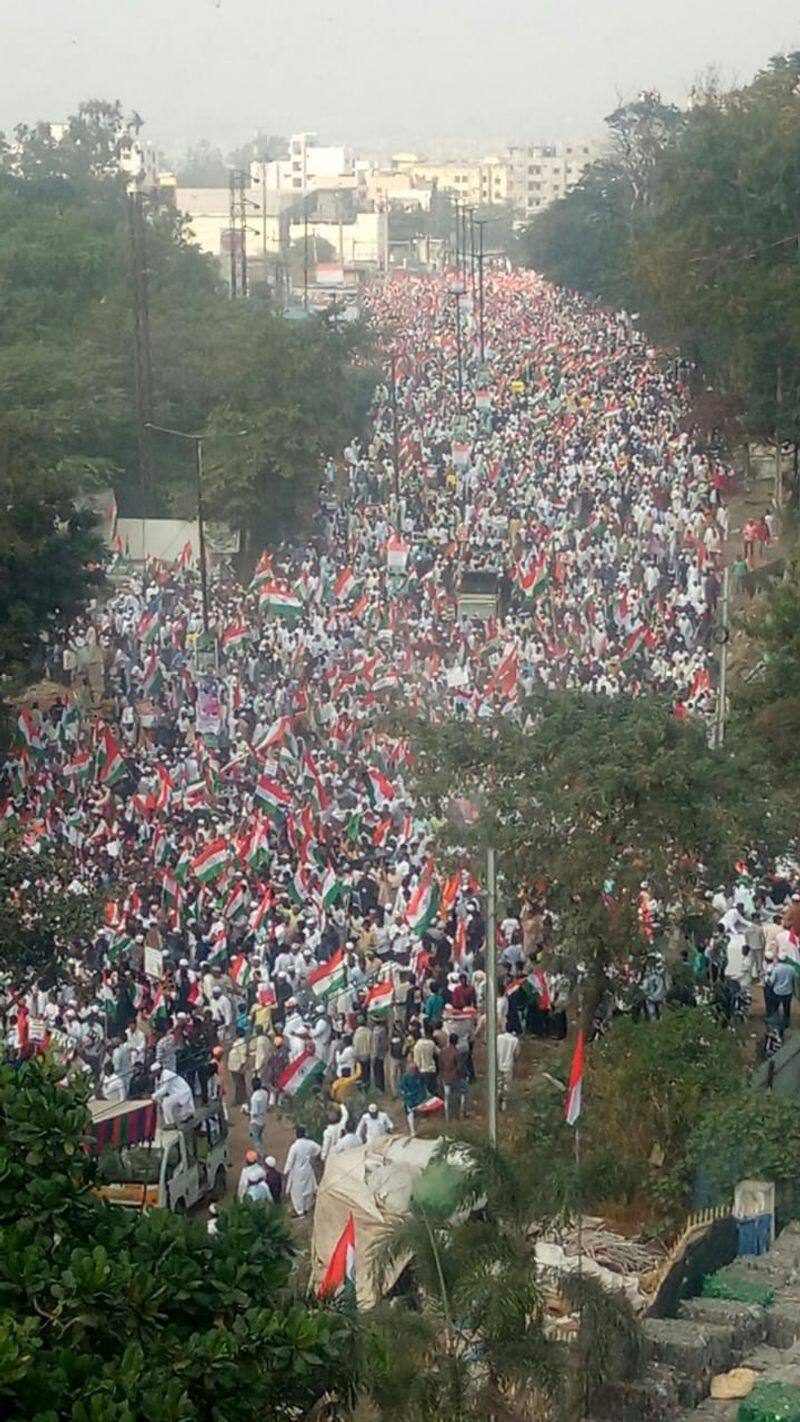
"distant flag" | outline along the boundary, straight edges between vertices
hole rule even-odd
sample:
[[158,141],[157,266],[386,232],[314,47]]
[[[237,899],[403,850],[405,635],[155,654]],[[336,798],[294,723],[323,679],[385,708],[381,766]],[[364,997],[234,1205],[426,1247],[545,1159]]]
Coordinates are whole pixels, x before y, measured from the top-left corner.
[[320,1297],[340,1298],[350,1293],[355,1300],[356,1281],[355,1262],[355,1225],[352,1211],[348,1216],[345,1226],[334,1248],[318,1291]]
[[356,587],[356,580],[349,566],[343,570],[336,579],[333,586],[333,592],[334,598],[338,601],[346,598],[350,596]]
[[206,846],[191,862],[191,870],[194,876],[205,883],[211,883],[222,875],[228,867],[229,859],[227,841],[220,837]]
[[332,991],[339,991],[345,984],[345,972],[344,959],[342,950],[338,950],[325,962],[321,964],[308,975],[307,983],[315,997],[325,999]]
[[582,1103],[582,1086],[584,1062],[584,1035],[582,1029],[578,1035],[573,1055],[564,1111],[566,1121],[568,1125],[576,1125],[580,1116]]

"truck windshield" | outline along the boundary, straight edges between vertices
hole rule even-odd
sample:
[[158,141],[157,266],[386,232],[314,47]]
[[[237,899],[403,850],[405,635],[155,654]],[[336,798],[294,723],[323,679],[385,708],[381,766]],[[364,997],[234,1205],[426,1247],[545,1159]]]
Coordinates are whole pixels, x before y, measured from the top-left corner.
[[143,1145],[104,1150],[98,1160],[98,1178],[100,1184],[113,1184],[136,1183],[150,1185],[159,1183],[162,1154],[162,1149]]

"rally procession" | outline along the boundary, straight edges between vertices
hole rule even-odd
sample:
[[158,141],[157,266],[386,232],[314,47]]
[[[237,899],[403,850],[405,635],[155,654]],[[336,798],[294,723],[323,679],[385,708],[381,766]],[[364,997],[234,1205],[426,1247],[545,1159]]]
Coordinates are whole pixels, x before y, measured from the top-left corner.
[[[319,504],[309,538],[261,549],[245,585],[224,556],[200,564],[190,543],[176,557],[135,564],[117,537],[108,590],[46,653],[58,696],[23,704],[4,772],[3,826],[32,857],[57,851],[69,870],[41,887],[47,895],[97,901],[101,926],[63,945],[57,968],[4,989],[6,1057],[19,1062],[51,1050],[70,1079],[89,1083],[104,1196],[181,1211],[201,1203],[213,1235],[226,1199],[281,1202],[308,1224],[336,1157],[397,1138],[431,1137],[507,1104],[526,1035],[561,1043],[578,1028],[575,964],[565,965],[547,892],[504,882],[487,984],[487,889],[482,862],[437,858],[436,829],[415,798],[415,760],[404,725],[524,720],[532,693],[570,687],[608,698],[654,693],[676,718],[709,722],[714,710],[715,633],[728,526],[729,468],[686,433],[685,396],[675,364],[649,346],[630,316],[594,306],[502,261],[481,274],[481,292],[460,274],[396,277],[368,289],[368,316],[384,372],[373,396],[369,428],[321,468]],[[701,1001],[711,981],[728,982],[731,1014],[761,977],[763,913],[732,871],[714,901],[725,945],[699,952],[691,1001]],[[671,970],[654,948],[629,967],[627,1005],[617,995],[599,1007],[595,1030],[633,1001],[642,1020],[658,1021],[670,990]],[[572,1126],[580,1119],[584,1037],[577,1034],[563,1112]],[[316,1263],[340,1276],[347,1251],[337,1224]],[[496,1015],[496,1063],[487,1104],[487,998]],[[658,909],[643,884],[641,917],[649,941]],[[490,587],[490,608],[479,615],[462,591]],[[773,988],[789,1017],[794,973]],[[167,1142],[189,1124],[189,1160]]]
[[[121,547],[114,558],[114,586],[47,656],[64,692],[49,707],[24,706],[5,770],[4,818],[28,849],[67,848],[75,878],[47,886],[53,894],[102,896],[104,924],[91,941],[72,942],[57,979],[5,997],[7,1048],[28,1055],[53,1043],[72,1073],[85,1073],[99,1102],[154,1098],[168,1123],[221,1095],[228,1113],[250,1113],[244,1186],[279,1168],[295,1213],[309,1213],[327,1154],[394,1130],[413,1133],[421,1119],[467,1115],[485,1004],[485,890],[469,867],[442,869],[434,857],[433,830],[415,804],[413,758],[406,739],[385,729],[403,713],[438,721],[518,716],[535,688],[581,687],[607,697],[653,688],[682,716],[707,714],[712,701],[710,656],[727,523],[725,465],[695,448],[682,428],[682,387],[625,314],[612,315],[506,267],[487,273],[481,308],[452,277],[398,277],[369,294],[369,312],[388,375],[375,391],[370,430],[324,469],[314,532],[306,543],[263,550],[246,587],[221,560],[202,577],[188,546],[175,561],[130,566]],[[567,986],[560,971],[546,904],[515,897],[500,912],[501,1078],[507,1084],[525,1019],[514,990],[524,983],[553,1031],[565,1034]],[[331,1101],[330,1122],[321,1147],[301,1134],[277,1163],[271,1142],[275,1112],[314,1089]],[[471,573],[490,574],[499,590],[496,615],[459,616],[458,590]],[[94,695],[80,652],[100,648],[103,687]],[[197,646],[206,632],[218,648],[218,671],[198,669]]]

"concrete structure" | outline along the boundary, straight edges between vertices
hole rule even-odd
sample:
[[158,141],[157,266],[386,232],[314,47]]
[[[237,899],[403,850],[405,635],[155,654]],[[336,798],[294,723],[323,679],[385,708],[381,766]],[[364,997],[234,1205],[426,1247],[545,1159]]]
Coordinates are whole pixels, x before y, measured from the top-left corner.
[[253,184],[262,184],[268,194],[279,194],[295,199],[318,189],[338,189],[357,192],[363,182],[366,164],[356,162],[352,149],[345,146],[326,146],[317,144],[315,133],[301,133],[292,135],[289,141],[289,158],[251,163],[251,177]]
[[437,162],[420,159],[416,154],[400,153],[393,156],[390,174],[403,175],[413,184],[428,185],[449,193],[471,206],[505,205],[509,202],[511,167],[507,159],[501,156],[490,156],[478,161],[465,160]]
[[531,217],[562,197],[579,182],[586,168],[601,155],[599,146],[588,142],[577,142],[564,145],[534,145],[509,149],[509,202],[524,217]]

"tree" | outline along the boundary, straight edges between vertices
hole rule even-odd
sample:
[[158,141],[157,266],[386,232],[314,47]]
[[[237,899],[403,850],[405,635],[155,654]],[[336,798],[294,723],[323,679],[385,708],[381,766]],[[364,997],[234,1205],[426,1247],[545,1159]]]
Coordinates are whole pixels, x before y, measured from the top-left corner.
[[[208,507],[245,532],[246,551],[253,556],[283,533],[309,524],[315,511],[323,455],[340,447],[364,422],[375,379],[369,367],[350,365],[351,354],[368,350],[363,330],[314,317],[301,325],[291,325],[279,317],[252,310],[227,334],[246,341],[244,349],[232,353],[221,390],[206,422]],[[220,345],[226,338],[222,330],[214,332]],[[225,357],[220,348],[218,355],[221,368]]]
[[218,1236],[210,1238],[203,1223],[158,1211],[146,1216],[107,1206],[93,1195],[94,1160],[84,1148],[88,1121],[80,1086],[58,1081],[63,1070],[39,1061],[0,1067],[0,1395],[8,1416],[130,1422],[145,1416],[155,1422],[193,1422],[213,1416],[221,1422],[246,1422],[267,1416],[282,1420],[306,1414],[331,1394],[347,1399],[359,1348],[351,1320],[304,1298],[294,1283],[292,1238],[279,1209],[236,1204],[221,1214]]
[[100,917],[101,904],[97,893],[75,893],[68,890],[75,873],[74,859],[54,851],[32,854],[21,849],[13,836],[6,832],[0,840],[0,972],[6,985],[15,993],[26,991],[33,980],[39,980],[48,988],[58,980],[62,960],[78,941],[90,939]]
[[189,147],[177,167],[177,178],[179,186],[187,188],[226,187],[229,180],[229,168],[226,164],[221,149],[202,138],[196,145]]
[[432,1162],[414,1189],[409,1211],[377,1249],[376,1268],[379,1275],[390,1266],[408,1260],[401,1302],[377,1307],[366,1320],[364,1388],[382,1416],[420,1422],[447,1416],[457,1422],[489,1416],[515,1418],[541,1414],[538,1404],[559,1394],[564,1359],[560,1348],[546,1339],[543,1328],[544,1306],[529,1229],[533,1219],[531,1194],[511,1158],[486,1148],[460,1147],[458,1168],[444,1160]]
[[[135,411],[135,381],[128,200],[119,160],[136,124],[124,122],[119,105],[84,104],[58,140],[49,127],[18,131],[18,147],[7,151],[0,174],[0,481],[8,492],[49,489],[51,476],[64,502],[87,485],[112,484],[122,515],[192,514],[194,474],[188,448],[153,443],[157,477],[152,489],[141,487]],[[234,522],[260,505],[250,536],[266,537],[287,520],[311,517],[320,455],[332,453],[353,431],[366,409],[368,372],[349,365],[356,348],[355,334],[331,331],[323,319],[305,334],[247,302],[230,303],[216,263],[191,243],[182,217],[150,195],[144,195],[154,422],[190,432],[246,429],[250,438],[233,457],[252,496],[227,500],[229,485],[218,481],[227,498],[217,506],[221,517]],[[264,513],[269,505],[276,512],[277,524]],[[67,472],[74,483],[61,486]]]
[[702,1169],[718,1199],[729,1200],[738,1181],[754,1177],[774,1181],[780,1188],[781,1206],[790,1206],[792,1216],[796,1214],[800,1192],[798,1181],[797,1161],[800,1150],[800,1105],[795,1098],[740,1083],[716,1109],[702,1112],[688,1139],[688,1155],[695,1167]]
[[704,722],[680,719],[652,696],[604,698],[581,692],[543,694],[529,703],[531,729],[523,729],[503,719],[481,725],[419,726],[416,733],[417,769],[422,796],[430,811],[446,823],[449,802],[461,796],[477,799],[483,811],[474,830],[451,829],[449,839],[474,850],[493,842],[506,884],[538,886],[559,918],[560,942],[568,952],[593,966],[598,991],[606,966],[622,958],[643,953],[649,946],[638,915],[642,881],[680,924],[697,911],[707,881],[727,877],[731,867],[751,845],[765,854],[782,839],[781,803],[767,778],[752,775],[752,746],[739,757],[709,750]]
[[657,92],[644,92],[633,102],[620,106],[604,120],[608,129],[607,151],[586,173],[581,182],[561,199],[536,216],[523,235],[520,246],[524,263],[537,269],[554,282],[618,305],[638,302],[631,266],[637,237],[651,219],[660,164],[664,155],[678,142],[686,118],[675,106],[664,104]]
[[789,570],[786,580],[769,587],[764,604],[742,619],[757,660],[751,677],[739,680],[734,689],[733,706],[733,733],[762,748],[773,764],[775,772],[782,778],[800,765],[800,569],[794,564]]

